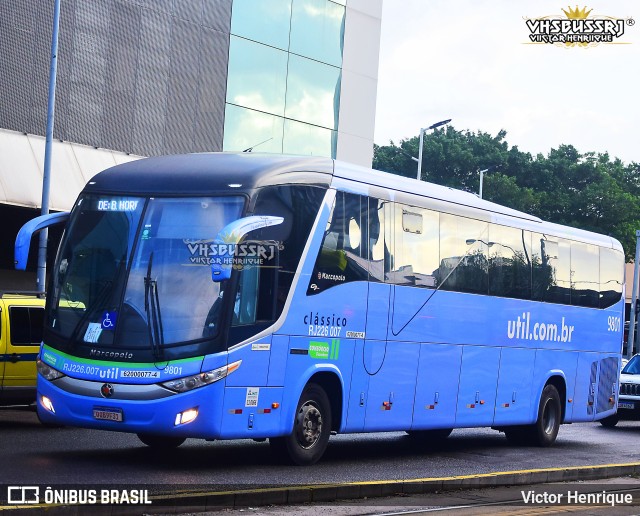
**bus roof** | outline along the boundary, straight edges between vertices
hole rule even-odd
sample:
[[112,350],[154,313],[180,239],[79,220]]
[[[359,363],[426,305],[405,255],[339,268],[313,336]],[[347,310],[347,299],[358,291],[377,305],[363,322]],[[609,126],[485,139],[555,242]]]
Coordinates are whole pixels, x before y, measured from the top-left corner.
[[251,190],[265,185],[297,182],[301,182],[329,186],[333,169],[333,161],[329,158],[258,154],[250,153],[196,153],[190,154],[152,157],[120,164],[105,170],[93,177],[85,188],[85,192],[93,192],[138,195],[199,194],[206,195],[211,193],[229,190],[230,185],[236,185],[243,190]]

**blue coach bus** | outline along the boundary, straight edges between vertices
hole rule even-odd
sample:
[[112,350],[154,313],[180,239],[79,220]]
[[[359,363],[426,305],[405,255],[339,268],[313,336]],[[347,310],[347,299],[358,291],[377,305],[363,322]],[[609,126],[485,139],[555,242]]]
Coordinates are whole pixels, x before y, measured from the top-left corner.
[[221,439],[268,439],[275,455],[296,464],[314,464],[325,451],[331,433],[405,431],[422,440],[443,439],[456,427],[490,427],[503,432],[512,443],[548,446],[554,443],[561,423],[598,420],[615,413],[622,333],[624,256],[620,243],[609,237],[550,223],[460,191],[321,158],[214,153],[151,158],[116,166],[96,175],[85,187],[70,213],[38,218],[24,226],[16,241],[16,266],[24,267],[31,233],[55,222],[67,223],[49,283],[44,336],[38,363],[38,413],[42,422],[136,433],[143,443],[156,448],[179,446],[186,438]]

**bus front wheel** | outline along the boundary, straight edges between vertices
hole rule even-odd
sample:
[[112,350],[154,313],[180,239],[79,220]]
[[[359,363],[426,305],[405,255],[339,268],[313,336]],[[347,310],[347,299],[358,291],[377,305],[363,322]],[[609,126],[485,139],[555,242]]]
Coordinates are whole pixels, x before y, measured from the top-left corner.
[[180,437],[172,437],[149,434],[138,433],[137,435],[141,442],[150,447],[156,449],[171,449],[179,447],[187,439]]
[[274,438],[270,438],[270,445],[272,452],[277,460],[282,460],[297,465],[310,465],[316,463],[325,452],[331,432],[331,412],[329,400],[324,390],[319,385],[311,383],[305,387],[298,403],[294,420],[293,431],[287,436]]

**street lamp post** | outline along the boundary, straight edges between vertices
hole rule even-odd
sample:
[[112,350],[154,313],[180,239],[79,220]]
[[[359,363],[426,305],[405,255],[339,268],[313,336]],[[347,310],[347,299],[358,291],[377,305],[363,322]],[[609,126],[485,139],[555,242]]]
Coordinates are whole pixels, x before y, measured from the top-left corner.
[[482,198],[483,194],[483,180],[484,174],[492,171],[497,169],[501,166],[499,165],[494,165],[479,171],[480,175],[479,195],[478,193],[479,198]]
[[[42,215],[47,215],[49,211],[50,180],[51,170],[52,146],[54,123],[58,46],[58,38],[60,11],[60,0],[54,0],[54,10],[51,51],[48,99],[48,104],[43,175],[42,199],[41,212]],[[37,272],[36,283],[37,291],[41,292],[45,292],[46,274],[46,261],[47,249],[48,231],[45,227],[40,233],[39,242]]]
[[420,129],[419,142],[419,155],[417,160],[418,162],[417,175],[417,179],[420,180],[421,178],[423,150],[424,133],[429,130],[442,126],[450,122],[452,119],[448,119],[435,123],[428,127]]

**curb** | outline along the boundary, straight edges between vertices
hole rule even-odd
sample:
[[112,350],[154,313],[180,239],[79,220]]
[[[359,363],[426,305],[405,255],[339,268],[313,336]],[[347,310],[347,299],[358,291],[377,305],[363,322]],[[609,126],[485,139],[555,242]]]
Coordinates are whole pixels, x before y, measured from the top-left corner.
[[165,512],[174,513],[217,511],[245,507],[258,507],[272,505],[298,505],[310,503],[327,503],[341,500],[375,498],[398,495],[416,495],[468,489],[563,482],[571,482],[640,475],[640,463],[622,463],[601,465],[509,471],[459,476],[310,485],[275,487],[252,489],[188,492],[181,492],[150,496],[153,506],[84,506],[60,505],[8,506],[0,507],[2,513],[42,511],[48,515],[69,514],[70,508],[76,514],[82,514],[86,508],[88,514],[140,515],[142,509],[145,514]]
[[162,506],[175,509],[209,511],[246,507],[257,507],[271,505],[299,505],[309,503],[326,503],[340,500],[374,498],[398,495],[415,495],[467,489],[562,482],[592,480],[640,475],[640,463],[623,463],[602,465],[510,471],[459,476],[380,481],[294,486],[201,493],[186,493],[153,497],[154,510]]

